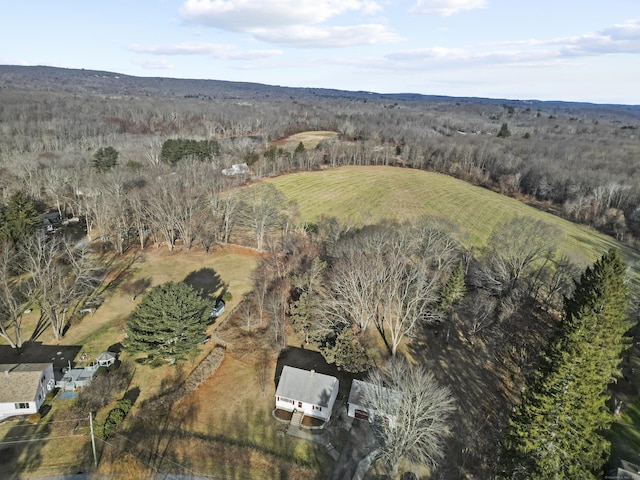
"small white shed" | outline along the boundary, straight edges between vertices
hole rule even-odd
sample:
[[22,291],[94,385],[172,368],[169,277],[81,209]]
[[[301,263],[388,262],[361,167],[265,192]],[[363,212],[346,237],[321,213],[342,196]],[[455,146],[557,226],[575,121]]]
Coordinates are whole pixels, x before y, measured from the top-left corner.
[[284,365],[275,394],[276,408],[290,412],[301,412],[306,416],[317,418],[326,422],[330,419],[333,406],[338,395],[339,385],[338,379],[332,376],[321,374],[314,371],[309,371]]

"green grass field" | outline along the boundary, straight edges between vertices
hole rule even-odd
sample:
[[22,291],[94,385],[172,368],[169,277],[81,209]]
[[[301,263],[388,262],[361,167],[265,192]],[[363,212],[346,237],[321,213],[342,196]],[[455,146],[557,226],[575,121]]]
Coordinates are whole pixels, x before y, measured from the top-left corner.
[[296,173],[268,180],[284,193],[288,199],[296,202],[300,212],[300,221],[316,222],[321,215],[332,216],[355,225],[372,224],[385,219],[412,220],[426,215],[438,217],[458,227],[458,240],[468,248],[482,246],[497,226],[504,221],[519,216],[543,221],[557,227],[562,234],[561,251],[581,266],[591,263],[612,246],[620,247],[629,266],[636,272],[640,264],[640,257],[636,251],[621,246],[615,240],[587,228],[534,208],[514,199],[445,175],[417,170],[392,167],[343,167],[324,171]]

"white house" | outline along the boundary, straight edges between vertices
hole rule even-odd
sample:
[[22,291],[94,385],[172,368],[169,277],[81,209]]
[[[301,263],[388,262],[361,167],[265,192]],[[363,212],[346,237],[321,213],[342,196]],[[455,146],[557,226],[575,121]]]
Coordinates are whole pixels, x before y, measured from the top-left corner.
[[241,163],[243,164],[233,164],[230,168],[224,169],[222,170],[222,174],[226,176],[235,176],[249,173],[249,168],[247,164],[245,163]]
[[[396,423],[396,412],[398,412],[402,403],[402,393],[380,386],[354,379],[351,388],[348,400],[348,416],[358,419],[366,420],[373,424],[376,417],[381,418],[392,426]],[[371,404],[373,399],[375,403],[375,408]]]
[[284,366],[275,394],[276,408],[290,412],[301,412],[306,416],[317,418],[326,422],[330,419],[333,406],[337,397],[339,386],[338,378],[318,373],[313,370],[309,371],[288,366]]
[[47,395],[54,387],[55,382],[52,363],[35,363],[31,364],[0,364],[0,419],[18,415],[28,415],[38,412]]

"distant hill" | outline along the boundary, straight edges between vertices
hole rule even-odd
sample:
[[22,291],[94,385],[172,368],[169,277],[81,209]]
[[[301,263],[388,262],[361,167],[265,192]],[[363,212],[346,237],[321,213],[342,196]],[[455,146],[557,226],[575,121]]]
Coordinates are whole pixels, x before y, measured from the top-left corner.
[[298,88],[268,85],[257,83],[194,79],[181,79],[161,77],[138,77],[103,71],[37,66],[0,65],[0,87],[12,87],[51,91],[65,91],[71,93],[92,93],[108,95],[148,96],[157,97],[207,97],[227,99],[287,98],[306,99],[321,98],[346,99],[366,101],[371,100],[414,102],[479,103],[536,109],[603,110],[618,114],[626,112],[637,118],[640,113],[640,105],[604,105],[587,103],[552,101],[494,99],[470,97],[452,97],[436,95],[425,95],[413,93],[398,93],[390,94],[362,91],[352,91],[318,88]]

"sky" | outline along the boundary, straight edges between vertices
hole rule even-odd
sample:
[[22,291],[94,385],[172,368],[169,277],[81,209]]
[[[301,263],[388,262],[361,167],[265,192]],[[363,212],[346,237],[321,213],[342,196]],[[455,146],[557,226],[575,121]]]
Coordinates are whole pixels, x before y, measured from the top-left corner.
[[0,64],[39,65],[100,70],[145,77],[168,77],[244,81],[283,86],[329,88],[387,93],[414,93],[455,96],[640,104],[640,0],[327,0],[2,0],[0,38]]

